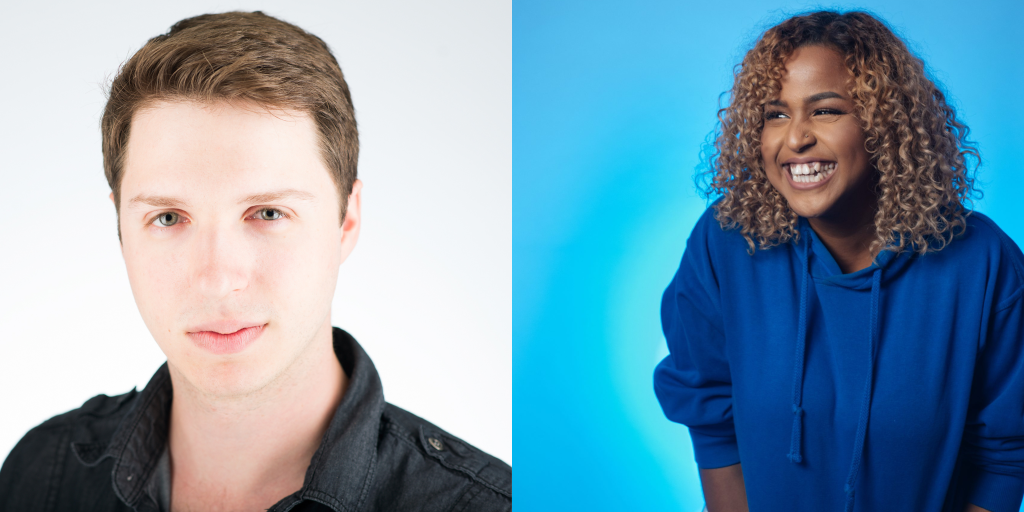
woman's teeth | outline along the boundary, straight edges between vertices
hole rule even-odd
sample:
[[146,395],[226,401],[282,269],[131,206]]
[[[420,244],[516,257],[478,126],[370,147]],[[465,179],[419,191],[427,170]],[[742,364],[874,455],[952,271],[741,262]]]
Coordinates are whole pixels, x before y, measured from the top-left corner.
[[793,164],[789,164],[789,170],[794,181],[800,183],[812,183],[819,182],[829,177],[835,171],[837,163],[833,162],[809,162],[811,163]]

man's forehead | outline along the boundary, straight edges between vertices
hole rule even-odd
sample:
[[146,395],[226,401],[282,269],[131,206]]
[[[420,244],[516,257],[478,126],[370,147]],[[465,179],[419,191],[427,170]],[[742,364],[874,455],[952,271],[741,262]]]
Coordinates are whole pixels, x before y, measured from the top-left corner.
[[300,157],[304,161],[320,156],[316,125],[308,114],[284,110],[270,110],[259,105],[244,103],[177,101],[156,101],[134,114],[125,155],[127,168],[134,160],[142,159],[147,166],[158,166],[162,163],[192,162],[199,165],[219,159],[248,160],[255,163]]
[[307,115],[304,121],[287,112],[268,112],[258,105],[210,104],[191,102],[159,102],[151,106],[136,119],[129,139],[122,184],[123,205],[128,208],[145,205],[170,208],[201,204],[263,203],[284,200],[314,201],[322,193],[334,193],[331,177],[323,162],[314,124]]

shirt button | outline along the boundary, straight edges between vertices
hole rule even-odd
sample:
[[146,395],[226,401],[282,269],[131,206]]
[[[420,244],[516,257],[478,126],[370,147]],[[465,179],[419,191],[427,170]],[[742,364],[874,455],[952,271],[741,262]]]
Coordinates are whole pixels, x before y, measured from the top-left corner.
[[439,451],[443,449],[443,445],[441,441],[439,439],[435,438],[428,438],[428,443],[435,449]]
[[128,475],[126,479],[127,481],[131,481],[133,477],[133,475]]

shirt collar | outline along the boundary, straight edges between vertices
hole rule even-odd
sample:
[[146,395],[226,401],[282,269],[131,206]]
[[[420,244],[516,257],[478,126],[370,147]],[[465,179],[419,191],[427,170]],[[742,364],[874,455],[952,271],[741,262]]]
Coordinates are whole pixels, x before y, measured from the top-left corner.
[[[308,499],[328,505],[337,511],[358,509],[363,502],[376,466],[376,451],[380,418],[385,406],[380,378],[370,358],[352,336],[342,329],[333,328],[334,351],[348,377],[348,386],[307,469],[302,489],[282,501],[295,502]],[[105,448],[101,443],[73,443],[72,447],[79,460],[87,466],[95,466],[108,457],[115,459],[112,474],[114,491],[123,502],[134,508],[146,494],[146,484],[152,475],[167,441],[172,390],[170,375],[166,363],[160,367],[134,402]],[[134,390],[126,398],[135,396]]]

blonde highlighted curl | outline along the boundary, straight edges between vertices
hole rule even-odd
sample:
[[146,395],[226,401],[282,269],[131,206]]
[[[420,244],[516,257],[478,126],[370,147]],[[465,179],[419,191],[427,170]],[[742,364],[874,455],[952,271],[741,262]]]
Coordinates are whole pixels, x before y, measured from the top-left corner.
[[865,147],[876,170],[878,209],[874,220],[876,237],[871,250],[887,249],[923,253],[940,250],[965,229],[974,195],[978,195],[972,174],[981,160],[976,146],[967,140],[968,127],[956,119],[956,111],[948,105],[942,92],[926,75],[923,64],[884,23],[864,12],[816,12],[789,19],[765,32],[737,67],[728,105],[718,111],[719,126],[706,170],[697,174],[698,186],[707,197],[723,196],[715,205],[716,217],[724,229],[739,229],[749,245],[749,253],[798,239],[797,216],[770,183],[764,170],[760,150],[765,104],[778,97],[785,60],[800,46],[821,45],[838,51],[854,79],[851,94],[865,134]]

